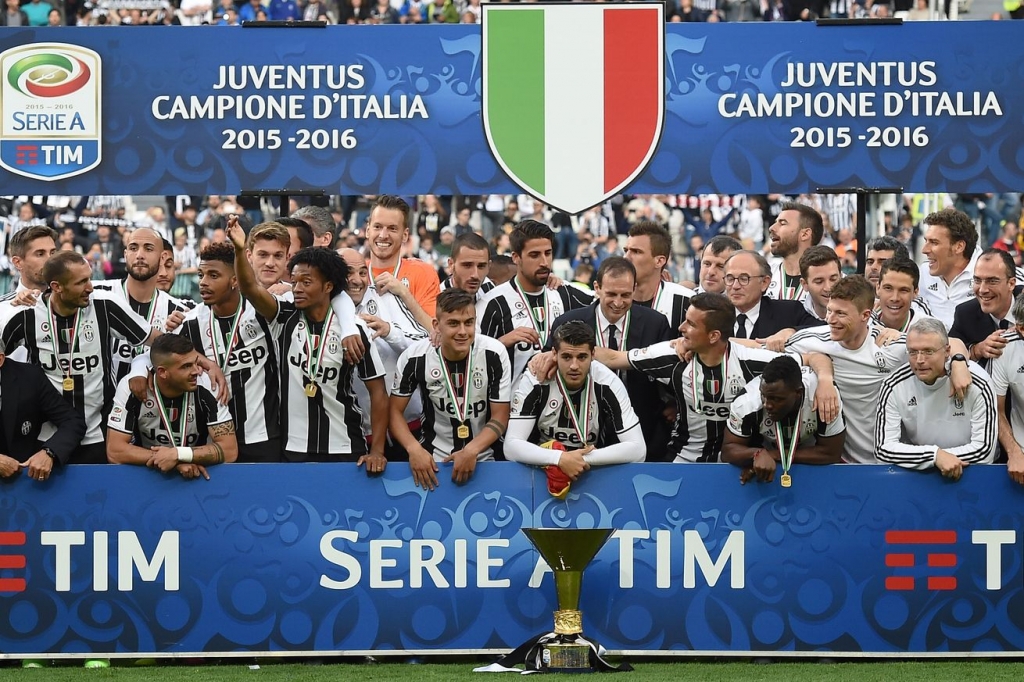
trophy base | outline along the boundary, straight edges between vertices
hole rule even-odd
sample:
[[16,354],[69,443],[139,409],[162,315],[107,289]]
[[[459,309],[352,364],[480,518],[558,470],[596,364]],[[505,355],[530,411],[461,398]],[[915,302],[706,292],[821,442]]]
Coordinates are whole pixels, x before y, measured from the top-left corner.
[[547,672],[560,673],[578,673],[595,672],[590,660],[591,647],[585,643],[577,643],[575,638],[563,638],[563,641],[551,642],[544,645],[541,654],[541,668]]

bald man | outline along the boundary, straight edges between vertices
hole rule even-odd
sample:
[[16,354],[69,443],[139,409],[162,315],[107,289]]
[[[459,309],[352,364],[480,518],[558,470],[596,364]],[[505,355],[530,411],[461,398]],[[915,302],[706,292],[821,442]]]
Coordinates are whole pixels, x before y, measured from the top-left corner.
[[[388,300],[396,298],[388,294],[382,299],[370,281],[365,257],[355,249],[345,248],[337,250],[349,267],[349,276],[346,290],[356,307],[356,314],[374,331],[374,344],[390,377],[397,369],[397,362],[403,351],[415,342],[428,337],[428,332],[404,314],[398,312]],[[411,430],[418,438],[422,426],[423,410],[421,398],[416,393],[407,406],[404,413]],[[385,447],[385,455],[389,461],[401,460],[405,461],[409,458],[405,450],[390,442]],[[360,406],[369,405],[369,396],[362,382],[352,382]],[[369,438],[371,434],[368,411],[364,411],[363,424],[364,434]]]

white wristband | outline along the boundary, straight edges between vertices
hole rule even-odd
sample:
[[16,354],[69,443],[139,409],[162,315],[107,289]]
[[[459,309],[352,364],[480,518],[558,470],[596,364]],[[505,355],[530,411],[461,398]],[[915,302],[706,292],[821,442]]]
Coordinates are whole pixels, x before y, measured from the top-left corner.
[[187,463],[191,463],[193,460],[193,449],[188,447],[177,447],[176,449],[178,457],[179,462]]

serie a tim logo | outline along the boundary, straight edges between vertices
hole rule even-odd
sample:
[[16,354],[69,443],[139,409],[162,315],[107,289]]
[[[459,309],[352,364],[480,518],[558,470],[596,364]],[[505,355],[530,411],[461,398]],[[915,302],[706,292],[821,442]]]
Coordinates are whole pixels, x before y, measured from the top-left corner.
[[74,176],[95,168],[101,161],[101,58],[96,52],[79,46],[56,43],[39,43],[10,49],[0,54],[0,166],[16,174],[45,181],[52,181]]

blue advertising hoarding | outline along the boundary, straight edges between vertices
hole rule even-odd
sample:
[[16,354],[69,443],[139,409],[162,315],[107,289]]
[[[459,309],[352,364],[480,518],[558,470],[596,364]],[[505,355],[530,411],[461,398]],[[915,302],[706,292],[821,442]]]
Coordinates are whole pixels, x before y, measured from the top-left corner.
[[618,530],[585,573],[582,602],[585,632],[612,650],[639,652],[771,652],[812,655],[816,652],[1017,655],[1024,646],[1021,491],[998,465],[970,467],[960,482],[879,466],[794,467],[792,489],[773,484],[738,484],[738,469],[727,465],[631,465],[590,471],[563,502],[549,497],[542,473],[509,462],[480,465],[469,485],[457,487],[441,474],[441,487],[430,494],[414,487],[405,464],[392,464],[383,478],[370,480],[351,465],[227,465],[211,471],[212,481],[187,481],[137,467],[74,466],[42,484],[23,477],[5,484],[0,509],[0,645],[2,655],[111,653],[168,655],[244,652],[492,651],[508,649],[551,627],[555,604],[552,578],[518,529],[525,527],[609,527]]
[[[12,194],[218,194],[250,189],[316,188],[332,194],[392,193],[507,193],[517,191],[488,148],[481,111],[485,75],[479,26],[337,26],[320,29],[166,28],[0,29],[0,183]],[[911,191],[1017,191],[1024,187],[1024,152],[1018,141],[1024,114],[1024,47],[1012,22],[914,22],[899,26],[817,26],[811,23],[761,24],[667,24],[664,45],[664,123],[653,159],[626,190],[633,193],[804,192],[823,187],[903,187]],[[606,86],[626,100],[637,95],[626,80]]]

